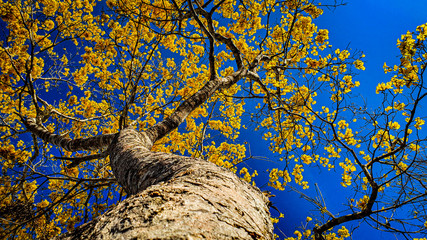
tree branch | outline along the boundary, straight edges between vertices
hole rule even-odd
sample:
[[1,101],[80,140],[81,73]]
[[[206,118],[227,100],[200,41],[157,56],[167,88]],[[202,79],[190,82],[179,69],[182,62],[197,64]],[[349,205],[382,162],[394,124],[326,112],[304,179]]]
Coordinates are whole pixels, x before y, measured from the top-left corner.
[[74,140],[55,134],[51,133],[47,130],[37,124],[35,118],[23,119],[22,117],[22,122],[24,123],[28,130],[43,140],[71,152],[85,150],[97,150],[107,148],[117,134],[105,134],[87,138],[79,138]]
[[57,159],[67,160],[71,160],[73,162],[69,164],[68,163],[67,168],[72,168],[76,166],[85,161],[89,161],[95,159],[106,158],[104,157],[108,156],[108,152],[106,151],[103,152],[99,154],[92,155],[80,157],[54,157]]
[[217,78],[209,81],[199,90],[179,105],[177,109],[168,117],[162,121],[151,127],[145,131],[150,138],[153,143],[160,139],[173,130],[179,126],[192,111],[202,104],[214,94],[217,90],[224,89],[228,88],[234,84],[243,77],[247,75],[248,71],[242,69],[224,78]]

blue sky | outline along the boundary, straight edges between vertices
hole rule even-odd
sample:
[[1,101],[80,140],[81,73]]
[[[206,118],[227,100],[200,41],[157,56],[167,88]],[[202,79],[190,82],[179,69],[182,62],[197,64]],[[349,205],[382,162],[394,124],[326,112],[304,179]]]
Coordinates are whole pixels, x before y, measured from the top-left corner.
[[[381,82],[387,82],[390,75],[384,75],[383,68],[384,61],[390,66],[399,63],[399,51],[395,44],[400,36],[408,31],[414,31],[417,26],[427,22],[427,0],[394,1],[380,0],[354,0],[348,2],[346,6],[341,6],[332,11],[325,11],[323,15],[314,21],[320,28],[325,28],[329,30],[330,42],[334,48],[344,49],[348,47],[353,50],[360,50],[367,56],[364,58],[366,70],[360,73],[354,80],[360,81],[361,85],[358,91],[368,103],[368,108],[376,108],[379,104],[380,97],[375,94],[376,85]],[[315,212],[309,212],[315,208],[300,197],[294,192],[285,191],[276,193],[276,197],[271,199],[278,208],[284,212],[285,216],[278,225],[276,231],[282,239],[283,235],[279,233],[279,229],[289,237],[293,235],[294,230],[303,224],[307,215]],[[341,197],[345,191],[337,184],[328,184],[328,182],[335,183],[341,181],[339,169],[336,175],[324,174],[317,169],[307,169],[303,177],[311,181],[321,183],[319,187],[329,208],[339,210],[343,202]],[[382,239],[404,239],[402,236],[381,232],[369,227],[365,224],[361,224],[359,228],[354,232],[353,239],[361,240]],[[269,157],[271,154],[263,144],[251,144],[251,151],[253,155]],[[269,168],[278,167],[278,165],[261,161],[254,161],[252,167]],[[262,187],[268,177],[265,172],[260,174],[257,185]],[[307,192],[311,197],[316,197],[312,183],[310,188]],[[355,221],[353,226],[359,226]],[[252,131],[249,136],[254,137]],[[272,209],[273,215],[277,213]],[[257,138],[262,138],[260,134]]]
[[400,36],[408,31],[414,31],[417,26],[427,22],[427,0],[408,0],[410,1],[396,0],[391,1],[383,0],[355,0],[353,1],[348,1],[347,5],[336,8],[334,11],[326,11],[316,22],[320,28],[324,28],[329,29],[331,45],[343,49],[349,45],[353,50],[361,50],[366,56],[365,61],[366,71],[362,72],[357,78],[361,83],[361,89],[364,89],[363,95],[367,96],[375,94],[375,87],[378,82],[388,81],[387,76],[383,72],[382,67],[385,61],[389,66],[399,62],[399,51],[395,43]]

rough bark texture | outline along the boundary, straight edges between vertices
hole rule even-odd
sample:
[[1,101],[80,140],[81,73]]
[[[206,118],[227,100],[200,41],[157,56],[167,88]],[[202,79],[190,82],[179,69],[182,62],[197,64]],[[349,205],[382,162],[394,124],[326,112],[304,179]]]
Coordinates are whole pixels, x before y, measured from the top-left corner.
[[120,183],[131,196],[93,221],[59,237],[59,239],[272,239],[273,229],[267,204],[268,200],[257,188],[239,179],[235,174],[212,163],[204,160],[163,153],[149,152],[152,144],[148,136],[137,132],[131,129],[125,129],[120,132],[109,148],[112,168]]

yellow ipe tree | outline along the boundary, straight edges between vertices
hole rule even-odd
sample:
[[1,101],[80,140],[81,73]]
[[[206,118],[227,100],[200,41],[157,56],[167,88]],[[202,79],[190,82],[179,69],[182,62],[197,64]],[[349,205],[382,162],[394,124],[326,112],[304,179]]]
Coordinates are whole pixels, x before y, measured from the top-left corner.
[[[373,111],[360,104],[350,93],[361,84],[353,79],[356,70],[364,70],[362,53],[332,48],[328,41],[328,30],[318,28],[313,22],[325,9],[341,5],[335,1],[320,3],[309,0],[106,0],[17,0],[0,2],[1,29],[0,64],[0,238],[37,239],[209,239],[274,239],[273,224],[279,220],[270,216],[268,194],[261,193],[252,179],[258,174],[239,164],[249,158],[248,144],[239,138],[241,129],[264,130],[264,139],[283,167],[269,170],[268,186],[281,191],[290,183],[319,209],[319,214],[307,220],[302,231],[295,231],[295,239],[344,239],[352,233],[341,224],[355,220],[366,221],[376,228],[408,235],[426,232],[427,216],[425,206],[426,191],[425,136],[421,130],[426,115],[419,112],[427,94],[423,79],[427,61],[425,42],[427,26],[419,26],[414,33],[408,32],[398,42],[402,63],[393,67],[384,66],[385,73],[392,72],[391,81],[377,85],[377,92],[383,99],[381,107]],[[350,189],[351,194],[338,214],[329,210],[324,202],[303,192],[313,184],[302,178],[306,167],[319,167],[342,172],[342,182],[326,182]],[[255,124],[243,125],[242,119],[250,120]]]

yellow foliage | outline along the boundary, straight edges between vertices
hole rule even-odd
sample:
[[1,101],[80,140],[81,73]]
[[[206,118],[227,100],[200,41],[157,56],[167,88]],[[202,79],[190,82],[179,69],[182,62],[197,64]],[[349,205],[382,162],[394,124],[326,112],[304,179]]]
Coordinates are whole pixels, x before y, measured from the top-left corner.
[[347,158],[345,160],[345,164],[344,162],[340,162],[339,164],[343,169],[342,180],[343,180],[341,184],[344,187],[350,186],[352,183],[352,173],[356,171],[356,168],[354,164]]
[[364,210],[366,208],[369,201],[369,196],[365,195],[365,196],[357,201],[356,205],[359,209]]

